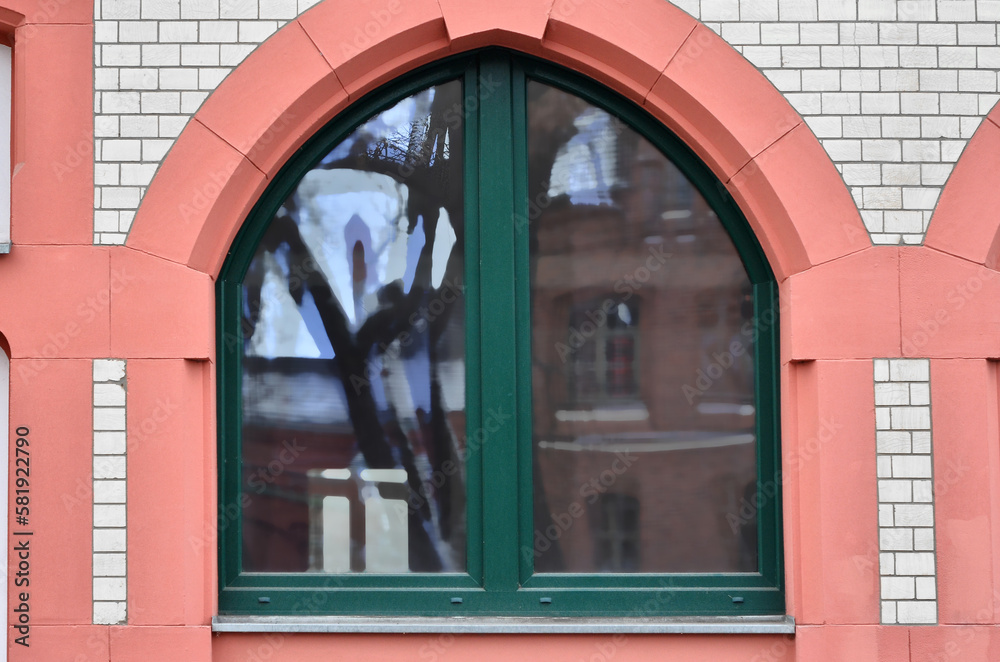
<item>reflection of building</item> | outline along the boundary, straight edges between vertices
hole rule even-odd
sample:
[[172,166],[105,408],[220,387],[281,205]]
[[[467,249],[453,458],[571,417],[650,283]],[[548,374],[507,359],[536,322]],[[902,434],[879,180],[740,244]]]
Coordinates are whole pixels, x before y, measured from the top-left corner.
[[[752,342],[741,332],[750,318],[749,280],[730,238],[701,195],[660,152],[625,126],[617,126],[588,151],[562,148],[552,167],[553,180],[562,179],[561,194],[535,220],[532,301],[534,432],[537,446],[536,533],[554,524],[560,531],[551,548],[538,558],[539,568],[551,570],[692,571],[744,571],[756,569],[755,518],[735,523],[725,515],[738,510],[740,497],[756,480]],[[551,90],[535,92],[533,112],[544,117],[555,115],[552,104],[573,107],[568,95]],[[576,114],[579,131],[590,130],[603,112],[587,106]],[[581,505],[586,512],[565,528],[557,520]],[[734,342],[744,350],[736,357]]]

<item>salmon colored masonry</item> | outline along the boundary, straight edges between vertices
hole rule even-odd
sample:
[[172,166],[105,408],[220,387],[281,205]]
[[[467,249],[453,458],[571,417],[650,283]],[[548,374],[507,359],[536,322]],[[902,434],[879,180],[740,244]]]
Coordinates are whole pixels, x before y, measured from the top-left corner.
[[[852,198],[826,153],[798,114],[761,74],[713,32],[663,0],[514,0],[504,3],[410,0],[367,43],[355,44],[355,26],[369,20],[365,3],[329,0],[292,21],[250,55],[214,92],[182,133],[150,185],[125,247],[94,246],[93,242],[93,5],[86,0],[0,0],[0,28],[14,38],[12,251],[0,257],[0,331],[10,350],[10,432],[28,425],[32,438],[31,647],[16,646],[17,629],[8,628],[9,659],[43,661],[153,661],[491,660],[741,661],[1000,660],[1000,334],[1000,215],[1000,109],[994,109],[967,147],[943,193],[923,247],[873,247]],[[422,64],[491,44],[526,52],[583,72],[644,107],[685,140],[727,186],[748,218],[780,282],[784,554],[787,612],[796,622],[795,635],[212,634],[210,623],[216,611],[215,279],[242,221],[279,168],[311,134],[363,94]],[[961,475],[936,492],[938,626],[880,626],[873,358],[931,357],[935,476]],[[92,626],[92,398],[91,359],[127,359],[128,397],[128,625]],[[817,456],[805,449],[831,419],[839,428]],[[176,411],[160,425],[142,426],[166,401]],[[77,167],[55,168],[76,151],[83,154]],[[12,607],[18,594],[8,581]]]

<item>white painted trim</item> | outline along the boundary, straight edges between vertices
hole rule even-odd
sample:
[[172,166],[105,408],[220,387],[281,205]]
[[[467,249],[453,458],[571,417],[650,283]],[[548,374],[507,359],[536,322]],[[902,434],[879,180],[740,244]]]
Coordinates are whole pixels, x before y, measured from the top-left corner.
[[9,252],[11,239],[10,229],[11,207],[11,125],[12,105],[11,101],[12,93],[12,53],[11,48],[5,45],[0,45],[0,253]]
[[[0,447],[4,448],[4,460],[9,463],[9,431],[10,427],[9,412],[9,385],[10,363],[9,359],[4,351],[0,348]],[[5,548],[2,574],[4,579],[3,603],[4,615],[9,614],[7,575],[7,570],[9,566],[9,554],[10,544],[6,544]],[[8,477],[3,483],[2,497],[0,495],[0,506],[8,518],[9,468],[4,474]],[[7,662],[6,644],[0,648],[0,662]],[[9,539],[9,519],[5,530],[7,534],[4,538]]]

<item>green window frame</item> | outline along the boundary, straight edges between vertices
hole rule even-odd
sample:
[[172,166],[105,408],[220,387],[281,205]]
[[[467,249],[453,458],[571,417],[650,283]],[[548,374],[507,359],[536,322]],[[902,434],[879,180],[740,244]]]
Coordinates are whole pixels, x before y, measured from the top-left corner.
[[[233,243],[217,282],[219,517],[219,612],[224,615],[484,616],[630,617],[784,615],[779,429],[777,284],[759,243],[728,191],[686,144],[643,109],[581,75],[543,61],[494,48],[451,58],[415,71],[364,97],[318,132],[284,166],[252,210]],[[244,572],[241,567],[241,288],[245,273],[271,218],[305,173],[361,123],[401,99],[433,84],[462,79],[465,104],[466,342],[466,430],[482,430],[493,411],[511,412],[512,423],[501,426],[487,443],[469,446],[467,454],[467,569],[465,573],[400,575]],[[709,203],[734,242],[752,285],[754,306],[758,572],[692,574],[535,574],[530,556],[521,553],[521,541],[532,541],[531,368],[528,235],[514,227],[528,219],[525,81],[534,79],[571,93],[623,120],[671,159]],[[480,103],[481,81],[491,81],[489,103]]]

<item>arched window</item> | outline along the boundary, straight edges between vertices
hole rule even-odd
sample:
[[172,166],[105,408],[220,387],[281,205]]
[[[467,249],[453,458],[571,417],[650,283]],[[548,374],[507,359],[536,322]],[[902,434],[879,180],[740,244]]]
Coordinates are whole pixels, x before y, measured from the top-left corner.
[[723,187],[684,144],[641,110],[581,76],[526,57],[491,50],[459,57],[421,70],[361,100],[314,137],[281,171],[246,221],[219,276],[220,612],[240,614],[481,615],[726,615],[783,613],[778,456],[777,298],[775,280],[747,223]]

